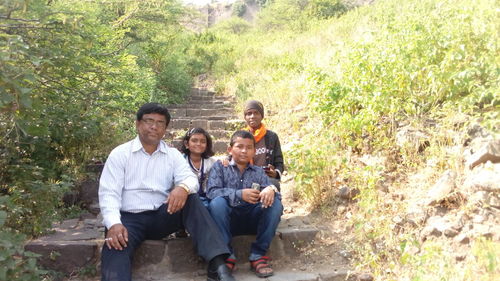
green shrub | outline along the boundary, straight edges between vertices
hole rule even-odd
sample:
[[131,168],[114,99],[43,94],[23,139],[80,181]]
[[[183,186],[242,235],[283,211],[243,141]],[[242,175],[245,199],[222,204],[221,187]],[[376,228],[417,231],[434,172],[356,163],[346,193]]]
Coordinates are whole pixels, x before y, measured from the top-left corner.
[[232,6],[233,11],[233,15],[238,17],[242,17],[246,12],[247,7],[246,3],[240,0],[233,3],[233,8]]
[[339,16],[347,11],[347,6],[340,0],[310,0],[307,7],[305,11],[306,15],[320,19],[326,19]]
[[[41,280],[42,275],[46,274],[46,271],[39,270],[36,265],[36,259],[37,255],[33,253],[24,250],[24,244],[25,236],[17,233],[4,225],[7,215],[5,211],[0,211],[0,280],[11,280],[36,281]],[[4,202],[4,197],[0,196],[0,207]]]

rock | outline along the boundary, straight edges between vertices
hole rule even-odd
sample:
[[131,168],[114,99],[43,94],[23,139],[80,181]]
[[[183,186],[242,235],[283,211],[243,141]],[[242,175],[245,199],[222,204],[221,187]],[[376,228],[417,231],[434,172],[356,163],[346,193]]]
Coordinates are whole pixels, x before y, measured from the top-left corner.
[[359,275],[358,276],[358,281],[373,281],[374,279],[373,275],[370,273],[363,273]]
[[467,255],[466,253],[459,253],[455,254],[455,260],[458,261],[462,261],[466,259]]
[[449,228],[445,230],[444,233],[445,236],[450,238],[452,237],[456,237],[454,236],[458,235],[459,232],[458,231],[451,228]]
[[63,195],[63,199],[62,199],[66,207],[74,206],[74,205],[78,204],[79,198],[79,193],[76,191],[68,191]]
[[457,176],[455,172],[448,170],[443,175],[429,191],[427,195],[427,205],[435,205],[439,204],[442,200],[446,199],[451,192],[455,190],[455,181]]
[[461,244],[468,244],[470,243],[470,239],[468,235],[463,233],[460,234],[454,238],[455,241]]
[[415,149],[416,151],[421,152],[425,150],[430,144],[429,140],[430,136],[426,133],[420,130],[408,126],[401,128],[397,130],[396,137],[396,144],[400,147],[404,148],[405,147],[410,147]]
[[488,199],[487,204],[490,206],[495,208],[500,209],[500,198],[499,194],[491,194],[491,195]]
[[440,237],[442,234],[443,233],[436,228],[437,227],[431,226],[426,226],[421,232],[421,236],[423,239],[424,241],[427,237],[431,236]]
[[99,183],[97,180],[93,179],[87,179],[83,181],[82,181],[79,186],[80,194],[80,200],[85,206],[89,206],[93,203],[98,202],[98,195]]
[[488,238],[492,238],[494,234],[491,227],[488,225],[480,224],[476,223],[475,225],[474,223],[473,231],[475,235],[476,236],[480,236]]
[[486,138],[490,136],[491,136],[491,134],[479,124],[473,124],[475,125],[471,125],[467,130],[467,133],[470,137],[474,139],[477,138]]
[[427,218],[427,214],[425,210],[419,207],[414,206],[406,215],[406,219],[410,224],[414,226],[418,226],[423,224],[426,222]]
[[468,174],[463,184],[462,188],[466,191],[470,192],[481,191],[486,191],[491,192],[500,193],[500,163],[494,164],[489,162],[478,167]]
[[472,221],[475,223],[482,223],[487,219],[482,215],[476,215],[474,216]]
[[351,189],[351,188],[347,186],[344,186],[340,188],[337,194],[337,196],[343,199],[347,200],[351,200],[360,193],[359,189],[355,188]]
[[352,258],[352,253],[350,251],[346,250],[340,250],[338,253],[339,255],[348,260]]
[[380,167],[385,167],[385,164],[387,160],[387,158],[383,156],[375,156],[368,154],[364,154],[362,157],[357,159],[360,162],[365,166]]
[[467,164],[466,164],[469,169],[472,169],[480,164],[490,161],[493,163],[500,163],[500,140],[492,140],[485,145],[467,159]]
[[482,205],[487,202],[489,201],[489,192],[485,191],[477,191],[470,196],[470,203],[476,205]]
[[47,268],[68,274],[76,272],[80,269],[88,265],[95,263],[98,256],[96,243],[92,241],[67,241],[63,242],[57,241],[30,241],[25,247],[26,250],[42,255],[38,259],[38,263],[44,267]]

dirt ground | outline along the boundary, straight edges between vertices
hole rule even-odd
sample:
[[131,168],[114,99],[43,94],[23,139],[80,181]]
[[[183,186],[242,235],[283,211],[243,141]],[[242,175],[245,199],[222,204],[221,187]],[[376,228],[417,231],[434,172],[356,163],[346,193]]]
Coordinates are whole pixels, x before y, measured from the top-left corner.
[[301,200],[294,199],[293,189],[294,181],[289,175],[285,175],[281,186],[282,192],[282,199],[284,207],[284,213],[282,219],[293,218],[299,218],[308,224],[317,228],[319,232],[313,243],[299,249],[301,254],[296,257],[289,257],[275,261],[274,265],[279,268],[284,267],[289,267],[298,270],[310,272],[317,268],[323,268],[328,267],[336,270],[340,270],[344,271],[350,269],[350,264],[349,260],[351,256],[346,246],[343,238],[348,237],[348,230],[345,223],[345,218],[337,213],[331,206],[326,206],[314,210]]

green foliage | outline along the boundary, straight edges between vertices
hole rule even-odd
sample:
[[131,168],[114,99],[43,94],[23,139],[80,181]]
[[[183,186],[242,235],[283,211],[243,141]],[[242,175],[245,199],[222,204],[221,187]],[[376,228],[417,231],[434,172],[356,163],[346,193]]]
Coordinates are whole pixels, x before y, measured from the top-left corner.
[[233,8],[232,6],[233,11],[233,15],[238,17],[242,17],[245,13],[247,8],[247,6],[245,2],[240,0],[233,3]]
[[223,21],[217,24],[215,28],[217,30],[223,32],[235,34],[242,34],[250,30],[251,26],[251,24],[247,21],[238,17],[233,17],[231,18]]
[[[131,117],[140,104],[150,101],[167,103],[178,102],[189,92],[192,76],[206,71],[207,65],[201,64],[198,56],[193,56],[191,46],[197,35],[184,29],[179,23],[186,11],[175,1],[152,0],[140,1],[79,1],[75,0],[53,1],[31,1],[10,0],[0,3],[0,212],[8,214],[4,226],[27,236],[9,236],[8,240],[18,245],[9,245],[9,251],[20,249],[23,239],[44,234],[53,221],[74,211],[63,209],[62,195],[73,187],[75,181],[84,176],[83,168],[89,161],[103,160],[113,147],[135,134]],[[17,265],[20,269],[8,276],[21,276],[26,259],[20,254],[7,260],[9,265],[1,267],[10,270]],[[1,235],[10,235],[6,229]],[[1,280],[18,280],[16,277]]]
[[306,9],[306,15],[320,19],[326,19],[338,16],[342,14],[347,11],[347,6],[340,0],[310,0]]
[[[493,132],[498,132],[500,106],[498,44],[497,4],[494,0],[468,1],[407,1],[385,0],[349,11],[337,1],[292,1],[276,0],[266,5],[253,28],[242,33],[228,32],[220,43],[233,47],[229,53],[235,60],[229,72],[215,72],[219,90],[238,97],[240,104],[250,98],[261,100],[272,113],[266,116],[265,123],[286,140],[284,147],[285,157],[290,173],[295,176],[295,192],[317,207],[329,202],[340,186],[345,185],[360,190],[350,222],[356,237],[354,250],[358,255],[358,269],[367,269],[384,280],[468,280],[477,279],[490,280],[498,271],[498,260],[492,253],[499,246],[495,243],[479,246],[475,261],[462,272],[452,259],[442,259],[447,253],[443,245],[422,244],[410,229],[401,229],[402,233],[396,233],[397,224],[391,215],[403,212],[407,206],[400,202],[383,203],[377,191],[386,176],[399,167],[406,173],[425,162],[430,153],[441,156],[436,165],[437,170],[460,164],[441,148],[455,141],[447,134],[465,129],[464,121],[449,122],[456,117],[461,120],[478,120]],[[429,119],[436,123],[436,128],[425,128],[432,132],[431,147],[419,155],[396,144],[397,128],[407,124],[423,127],[420,121]],[[379,156],[386,161],[378,166],[362,165],[356,160],[363,155]],[[449,279],[457,270],[461,272],[456,279]]]
[[[24,235],[17,233],[4,225],[7,215],[5,211],[0,211],[0,280],[11,280],[36,281],[41,280],[41,276],[47,272],[38,269],[36,265],[36,259],[37,255],[33,253],[24,250],[23,243],[25,239]],[[3,204],[4,197],[0,197],[0,205]]]

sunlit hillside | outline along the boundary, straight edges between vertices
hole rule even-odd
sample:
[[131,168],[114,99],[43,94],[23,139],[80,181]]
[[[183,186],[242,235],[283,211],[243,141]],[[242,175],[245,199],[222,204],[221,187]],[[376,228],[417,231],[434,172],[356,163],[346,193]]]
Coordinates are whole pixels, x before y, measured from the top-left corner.
[[[299,1],[277,1],[264,8],[254,26],[235,18],[222,23],[205,33],[211,39],[205,47],[220,55],[212,68],[214,87],[219,92],[238,97],[240,104],[250,98],[261,100],[270,112],[264,121],[284,138],[288,169],[295,182],[295,195],[315,207],[328,206],[336,210],[335,195],[341,187],[348,186],[361,191],[354,216],[347,220],[356,234],[352,237],[360,269],[368,268],[384,280],[474,280],[477,273],[485,281],[499,275],[498,255],[488,251],[499,251],[499,242],[476,244],[470,252],[489,252],[483,256],[475,256],[464,265],[441,257],[452,248],[442,244],[420,244],[419,227],[410,227],[400,234],[394,233],[394,222],[415,204],[424,202],[426,194],[443,172],[450,170],[458,173],[463,182],[464,175],[463,154],[471,126],[480,126],[490,133],[493,139],[498,139],[500,128],[500,104],[498,39],[498,4],[494,1],[380,1],[357,8],[334,1],[311,1],[306,5]],[[409,244],[418,247],[419,255],[407,257]],[[457,210],[471,208],[464,202]],[[452,279],[452,271],[462,272]],[[395,196],[407,199],[398,200],[388,199]],[[449,268],[439,272],[437,268]]]

